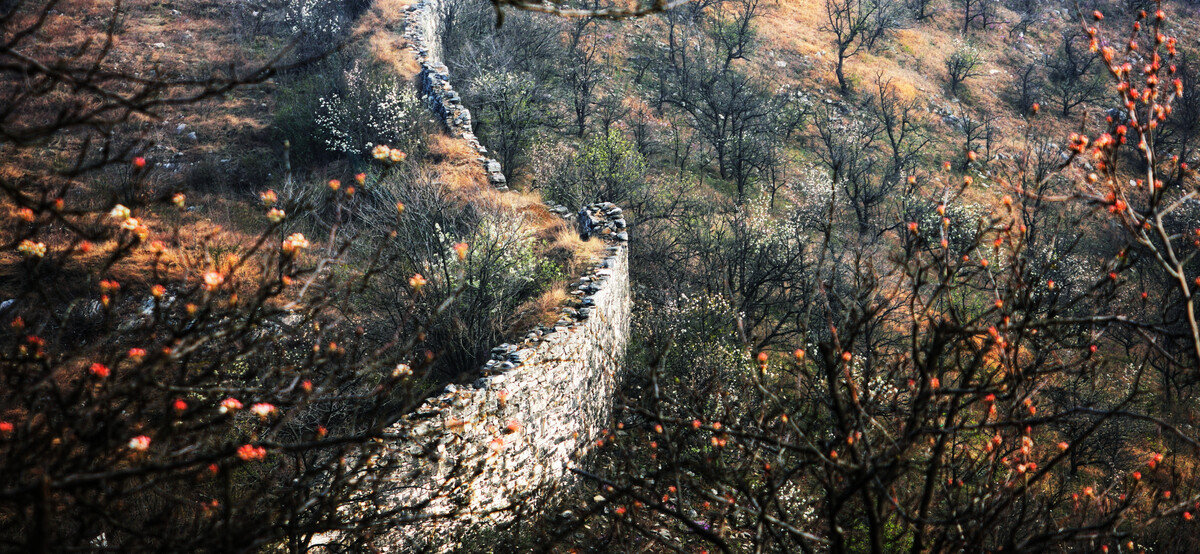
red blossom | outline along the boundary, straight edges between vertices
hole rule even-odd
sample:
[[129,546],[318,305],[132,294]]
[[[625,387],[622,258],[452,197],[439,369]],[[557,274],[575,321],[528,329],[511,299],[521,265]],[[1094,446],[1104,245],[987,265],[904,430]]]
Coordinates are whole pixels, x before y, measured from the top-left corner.
[[276,407],[269,403],[256,403],[251,406],[250,411],[259,417],[265,419],[276,412]]
[[89,373],[99,378],[107,378],[110,374],[110,369],[102,363],[96,362],[91,365],[89,369]]
[[128,444],[129,448],[135,451],[142,452],[148,450],[152,439],[145,435],[141,435],[131,439]]
[[237,456],[244,461],[260,461],[264,459],[266,455],[266,451],[264,447],[246,444],[238,448],[237,452]]
[[235,398],[230,397],[224,400],[220,404],[219,409],[220,413],[225,413],[231,411],[235,411],[240,409],[244,406],[240,401]]

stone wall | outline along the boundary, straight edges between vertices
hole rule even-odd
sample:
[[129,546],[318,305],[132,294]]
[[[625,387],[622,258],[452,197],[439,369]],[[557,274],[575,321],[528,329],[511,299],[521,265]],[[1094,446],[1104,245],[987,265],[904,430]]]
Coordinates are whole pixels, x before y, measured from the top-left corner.
[[490,184],[502,190],[507,190],[507,183],[499,162],[490,158],[488,149],[482,145],[474,133],[470,111],[462,104],[461,97],[451,84],[447,66],[443,63],[440,27],[441,23],[441,3],[445,0],[418,0],[407,11],[405,37],[409,42],[422,69],[418,77],[419,92],[429,107],[445,124],[451,135],[463,139],[478,152]]
[[[555,492],[572,489],[580,481],[569,469],[585,462],[593,446],[606,430],[629,333],[631,304],[626,223],[620,207],[607,203],[587,206],[576,216],[560,205],[549,208],[567,219],[578,219],[581,235],[605,242],[603,259],[577,280],[555,326],[535,328],[519,342],[497,346],[472,386],[450,386],[389,429],[398,438],[388,450],[385,467],[396,468],[385,477],[385,508],[396,509],[407,522],[382,535],[376,543],[385,552],[493,551],[498,536],[517,537],[552,509]],[[421,86],[431,109],[442,118],[451,132],[477,148],[494,187],[507,188],[498,163],[490,158],[471,130],[470,114],[453,91],[435,39],[431,48],[423,37],[437,35],[437,0],[420,0],[408,13],[407,36],[422,63]]]
[[545,516],[557,491],[573,488],[578,479],[568,470],[583,462],[607,426],[629,331],[631,303],[626,246],[612,237],[602,262],[578,280],[562,319],[552,328],[540,328],[528,334],[521,342],[496,346],[479,379],[467,387],[451,386],[390,429],[401,437],[390,456],[408,458],[411,471],[395,471],[390,494],[395,506],[412,506],[433,499],[408,518],[427,520],[396,528],[378,543],[387,552],[442,551],[487,551],[497,530],[517,535]]

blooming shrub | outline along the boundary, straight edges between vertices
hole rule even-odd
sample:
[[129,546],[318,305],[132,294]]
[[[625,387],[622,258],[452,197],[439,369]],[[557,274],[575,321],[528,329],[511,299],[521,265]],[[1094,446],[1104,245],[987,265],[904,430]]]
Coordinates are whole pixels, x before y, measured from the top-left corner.
[[325,143],[331,150],[357,156],[365,156],[378,146],[385,145],[397,148],[397,152],[411,152],[418,144],[415,126],[422,107],[413,88],[403,85],[395,75],[382,68],[357,61],[342,74],[342,81],[338,91],[320,99],[320,106],[315,116],[315,121],[322,134]]
[[284,22],[286,26],[297,39],[297,53],[301,56],[306,57],[326,51],[329,45],[338,41],[351,22],[349,10],[350,2],[334,0],[284,0]]

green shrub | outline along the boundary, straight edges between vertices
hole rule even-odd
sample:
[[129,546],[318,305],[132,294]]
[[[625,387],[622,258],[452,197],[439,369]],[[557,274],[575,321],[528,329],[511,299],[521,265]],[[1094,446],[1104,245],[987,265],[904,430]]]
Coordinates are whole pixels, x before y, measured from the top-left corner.
[[326,151],[326,147],[320,136],[319,128],[314,115],[320,107],[321,98],[328,96],[336,91],[336,81],[329,78],[329,73],[336,70],[332,61],[322,65],[326,70],[319,69],[294,75],[282,76],[276,94],[276,107],[274,121],[275,138],[280,142],[289,141],[291,146],[292,163],[299,167],[303,167],[321,159]]

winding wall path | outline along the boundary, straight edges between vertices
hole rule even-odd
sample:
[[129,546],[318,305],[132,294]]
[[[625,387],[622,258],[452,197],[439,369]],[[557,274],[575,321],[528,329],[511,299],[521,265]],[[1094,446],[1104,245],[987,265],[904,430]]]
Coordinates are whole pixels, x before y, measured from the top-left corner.
[[[391,429],[408,440],[397,441],[387,456],[413,471],[397,471],[388,477],[390,496],[395,505],[420,507],[411,515],[418,523],[398,527],[377,542],[387,552],[434,551],[490,551],[489,533],[514,524],[517,530],[546,515],[556,491],[575,486],[577,478],[569,469],[584,460],[608,423],[629,333],[631,302],[626,224],[621,209],[609,203],[587,206],[579,216],[581,229],[607,244],[602,261],[579,278],[556,326],[532,331],[521,342],[497,346],[478,380],[468,387],[449,386]],[[478,153],[493,187],[508,189],[500,167],[473,133],[470,113],[450,84],[448,72],[441,59],[438,0],[420,0],[408,11],[406,33],[421,65],[420,87],[429,106],[445,123],[451,134],[467,141]],[[571,220],[574,216],[563,206],[548,206],[551,210]]]

